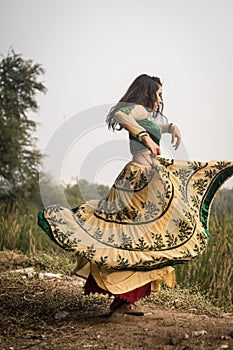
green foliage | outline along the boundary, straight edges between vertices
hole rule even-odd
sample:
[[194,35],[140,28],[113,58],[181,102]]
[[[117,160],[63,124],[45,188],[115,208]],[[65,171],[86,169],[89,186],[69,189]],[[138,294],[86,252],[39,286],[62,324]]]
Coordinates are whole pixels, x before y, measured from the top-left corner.
[[38,104],[36,98],[38,92],[45,92],[46,88],[42,82],[38,81],[40,75],[44,73],[43,69],[40,65],[24,59],[18,54],[11,50],[6,57],[2,57],[0,64],[0,158],[0,184],[1,188],[0,197],[1,203],[9,204],[11,208],[18,200],[27,198],[32,191],[33,184],[37,181],[38,169],[42,155],[35,147],[36,140],[33,136],[33,133],[36,129],[36,123],[28,118],[28,113],[38,111]]
[[104,185],[98,184],[89,183],[88,181],[84,179],[79,179],[81,180],[77,180],[77,183],[73,185],[67,185],[64,189],[65,195],[68,202],[72,208],[79,206],[79,205],[88,200],[96,199],[100,199],[104,197],[109,189],[109,187]]
[[[33,207],[38,208],[36,209],[41,209],[45,206],[48,206],[54,204],[64,205],[66,203],[61,203],[61,197],[60,193],[65,191],[65,189],[62,185],[58,186],[55,184],[50,176],[42,172],[41,172],[36,185],[35,186],[34,190],[31,194],[30,199],[30,203],[33,203]],[[43,195],[43,199],[46,204],[45,205],[42,201],[41,194],[41,190]],[[75,197],[75,193],[74,191],[74,195]]]
[[[47,206],[54,204],[65,205],[68,203],[71,208],[77,207],[86,201],[94,199],[100,199],[104,197],[109,189],[109,187],[101,184],[96,184],[90,183],[86,180],[82,179],[78,180],[73,180],[73,184],[63,185],[58,185],[53,182],[52,178],[41,171],[40,176],[40,183],[35,184],[33,191],[29,200],[33,207],[34,208],[41,209],[45,206],[43,205],[40,191],[42,188],[43,199]],[[67,202],[63,203],[63,196]]]

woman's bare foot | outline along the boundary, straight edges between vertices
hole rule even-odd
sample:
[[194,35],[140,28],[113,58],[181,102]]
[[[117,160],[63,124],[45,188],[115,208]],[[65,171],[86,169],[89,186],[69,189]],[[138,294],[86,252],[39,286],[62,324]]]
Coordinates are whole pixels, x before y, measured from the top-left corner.
[[137,316],[143,316],[144,314],[144,313],[137,305],[133,303],[131,304],[126,302],[126,301],[119,299],[118,300],[114,299],[113,303],[111,304],[110,308],[112,312],[117,313],[125,314]]

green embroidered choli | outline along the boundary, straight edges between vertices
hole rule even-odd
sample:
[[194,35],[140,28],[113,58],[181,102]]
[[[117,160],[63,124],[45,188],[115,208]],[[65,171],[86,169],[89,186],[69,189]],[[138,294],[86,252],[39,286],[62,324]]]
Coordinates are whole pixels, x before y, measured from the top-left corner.
[[[158,124],[148,116],[148,117],[142,120],[136,122],[143,127],[150,136],[154,142],[158,145],[160,145],[161,135],[162,137],[162,132]],[[147,149],[147,148],[143,142],[141,141],[136,137],[129,133],[130,143],[130,149],[131,153],[134,153],[142,150]]]
[[119,124],[125,129],[129,132],[130,144],[130,149],[131,153],[135,153],[147,149],[147,148],[141,140],[140,137],[143,133],[149,134],[152,139],[155,143],[159,145],[162,133],[161,129],[149,112],[143,105],[133,104],[128,106],[120,108],[115,114],[116,119]]

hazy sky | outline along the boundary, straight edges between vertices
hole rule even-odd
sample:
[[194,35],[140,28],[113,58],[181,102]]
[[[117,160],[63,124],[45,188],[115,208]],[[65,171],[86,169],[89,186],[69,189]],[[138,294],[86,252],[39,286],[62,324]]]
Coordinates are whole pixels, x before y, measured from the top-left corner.
[[[42,124],[38,129],[38,145],[43,151],[54,136],[55,130],[61,129],[70,118],[88,109],[95,114],[95,106],[105,105],[104,111],[119,99],[136,76],[142,73],[158,76],[162,79],[164,88],[165,112],[169,119],[180,127],[183,137],[183,147],[180,152],[173,152],[172,156],[179,158],[187,153],[189,158],[198,160],[221,159],[233,159],[233,0],[146,0],[142,1],[132,0],[32,0],[0,0],[0,53],[5,55],[10,47],[27,58],[41,64],[46,70],[43,80],[48,89],[46,95],[38,97],[40,108],[37,116],[32,116]],[[109,148],[111,140],[124,140],[127,136],[123,134],[112,135],[104,125],[105,116],[103,111],[103,124],[93,135],[93,130],[71,145],[64,161],[63,178],[79,175],[80,156],[88,159],[90,152]],[[124,157],[121,153],[110,161],[104,159],[94,177],[99,182],[110,184],[117,172],[127,160],[130,155]]]

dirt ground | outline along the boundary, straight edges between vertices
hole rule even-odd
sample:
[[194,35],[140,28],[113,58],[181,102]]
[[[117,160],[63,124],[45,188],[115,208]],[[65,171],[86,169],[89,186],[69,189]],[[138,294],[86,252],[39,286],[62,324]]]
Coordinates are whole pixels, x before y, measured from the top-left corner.
[[84,297],[82,290],[83,281],[75,277],[56,277],[40,275],[28,276],[5,273],[2,267],[0,277],[0,350],[9,350],[27,349],[34,350],[48,349],[61,350],[105,349],[124,350],[150,349],[161,350],[186,350],[233,349],[233,314],[225,314],[218,318],[208,315],[196,310],[187,311],[155,304],[150,300],[145,299],[139,303],[145,312],[145,316],[115,315],[110,315],[109,306],[112,300],[107,297],[99,296]]

